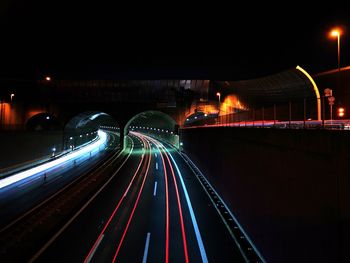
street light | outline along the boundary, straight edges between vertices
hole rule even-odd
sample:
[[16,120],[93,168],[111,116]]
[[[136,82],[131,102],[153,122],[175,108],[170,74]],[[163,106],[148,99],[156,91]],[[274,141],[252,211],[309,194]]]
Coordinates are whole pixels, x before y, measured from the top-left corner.
[[222,93],[218,92],[217,91],[216,96],[218,96],[218,103],[219,115],[220,113],[220,104],[221,94]]
[[[338,28],[334,28],[330,33],[330,37],[335,38],[336,36],[337,40],[337,51],[338,65],[337,84],[338,89],[339,91],[340,83],[340,36],[342,35],[342,31],[341,28],[337,27]],[[340,234],[339,211],[339,180],[338,176],[339,176],[337,173],[336,180],[336,188],[337,208],[337,232],[338,246],[341,246]],[[339,117],[343,117],[344,115],[344,111],[340,111],[340,113],[338,108],[338,115]]]
[[10,96],[11,100],[11,104],[13,100],[13,97],[16,95],[12,93]]
[[45,79],[47,81],[51,81],[51,77],[50,76],[46,76]]
[[52,150],[52,156],[55,156],[56,148],[57,147],[53,147]]
[[342,30],[339,28],[335,28],[330,32],[330,36],[333,38],[337,38],[337,46],[338,48],[337,47],[338,61],[338,73],[340,70],[340,37],[342,34]]

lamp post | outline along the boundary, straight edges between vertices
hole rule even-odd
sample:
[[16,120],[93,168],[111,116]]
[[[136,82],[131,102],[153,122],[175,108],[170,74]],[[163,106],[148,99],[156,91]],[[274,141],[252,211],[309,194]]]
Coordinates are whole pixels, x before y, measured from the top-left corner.
[[337,88],[339,91],[340,87],[340,38],[342,34],[342,32],[341,28],[337,27],[338,28],[334,28],[330,33],[330,36],[333,38],[337,38],[337,62],[338,66],[337,79]]
[[221,104],[220,106],[221,93],[219,92],[218,92],[217,91],[216,96],[218,96],[218,103],[219,115],[220,113],[220,108]]
[[[336,185],[336,210],[337,216],[336,214],[337,226],[337,245],[338,249],[337,254],[338,260],[339,262],[339,256],[342,252],[341,248],[342,244],[341,236],[340,235],[341,231],[340,222],[340,205],[339,184],[339,176],[337,172],[336,175],[336,179],[335,177]],[[337,83],[337,87],[339,91],[340,83],[340,37],[342,33],[342,30],[338,27],[339,28],[335,28],[330,32],[330,36],[334,38],[336,37],[337,39],[337,56],[338,64]]]
[[337,50],[338,66],[338,72],[340,72],[340,37],[342,33],[342,30],[339,28],[335,28],[330,32],[330,36],[334,38],[337,38]]
[[12,93],[10,95],[10,102],[9,117],[9,125],[13,124],[12,123],[11,121],[12,117],[11,119],[12,116],[12,114],[13,108],[12,110],[13,104],[12,106],[13,98],[15,95],[16,94]]
[[57,147],[53,147],[52,150],[52,157],[54,157],[55,156],[56,148]]

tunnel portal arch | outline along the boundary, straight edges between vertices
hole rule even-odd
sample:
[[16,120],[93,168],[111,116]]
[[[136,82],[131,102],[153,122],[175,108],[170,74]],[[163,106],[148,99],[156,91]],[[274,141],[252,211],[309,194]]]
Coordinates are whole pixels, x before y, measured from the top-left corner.
[[125,139],[128,134],[128,130],[135,130],[144,132],[153,136],[169,142],[174,145],[178,145],[178,140],[179,124],[169,115],[161,111],[153,110],[146,110],[135,115],[131,118],[127,122],[123,129],[124,136],[123,137],[123,143],[125,143]]
[[64,142],[65,148],[75,147],[84,143],[96,137],[98,129],[103,128],[109,129],[115,132],[119,133],[119,127],[118,123],[115,118],[111,115],[107,113],[100,111],[86,111],[79,113],[69,119],[64,126]]

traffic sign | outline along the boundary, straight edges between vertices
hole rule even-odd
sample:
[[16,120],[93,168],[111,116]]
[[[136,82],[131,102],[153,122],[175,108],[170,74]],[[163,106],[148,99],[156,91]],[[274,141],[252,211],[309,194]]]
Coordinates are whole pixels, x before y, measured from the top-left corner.
[[331,96],[329,97],[328,98],[329,103],[330,102],[334,102],[335,101],[335,97]]
[[332,89],[327,88],[325,89],[324,90],[324,95],[325,97],[329,97],[332,96]]

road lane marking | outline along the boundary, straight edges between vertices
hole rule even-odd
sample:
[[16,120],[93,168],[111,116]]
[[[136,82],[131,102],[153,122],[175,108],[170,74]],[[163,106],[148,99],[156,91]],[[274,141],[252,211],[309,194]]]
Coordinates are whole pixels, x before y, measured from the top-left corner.
[[154,187],[153,197],[154,196],[156,196],[157,188],[157,182],[156,180]]
[[104,239],[104,234],[101,236],[100,237],[95,248],[94,249],[87,260],[87,263],[91,263],[90,262],[93,257],[93,256],[101,242],[102,242],[103,237]]
[[157,158],[157,153],[155,153],[155,157]]
[[151,234],[148,232],[147,234],[145,246],[144,251],[142,263],[146,263],[147,261],[149,247],[150,237]]
[[148,139],[155,144],[156,147],[159,152],[162,162],[164,174],[165,185],[165,189],[166,217],[166,229],[165,252],[165,263],[168,263],[169,261],[169,255],[170,229],[170,218],[169,213],[170,215],[169,208],[169,196],[168,181],[167,176],[168,178],[165,162],[162,153],[159,147],[151,137],[145,136]]
[[156,163],[156,170],[158,170],[158,163]]

